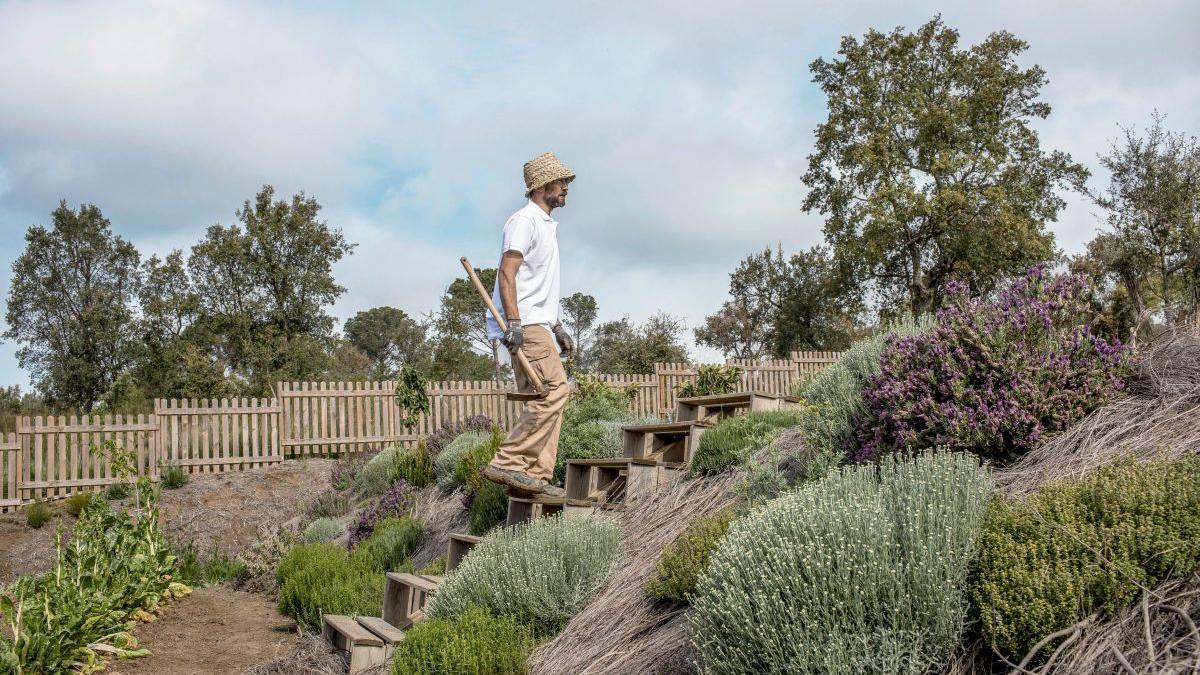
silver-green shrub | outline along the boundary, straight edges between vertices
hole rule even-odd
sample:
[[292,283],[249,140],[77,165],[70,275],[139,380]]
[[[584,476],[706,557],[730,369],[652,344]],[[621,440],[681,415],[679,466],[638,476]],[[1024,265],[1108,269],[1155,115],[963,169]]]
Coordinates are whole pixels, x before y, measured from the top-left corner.
[[427,613],[434,618],[459,616],[472,606],[479,606],[495,614],[508,614],[543,631],[554,632],[579,610],[614,570],[619,541],[619,529],[613,521],[598,517],[564,519],[555,515],[512,527],[503,528],[485,537],[443,581]]
[[886,456],[880,465],[849,466],[772,501],[734,523],[713,554],[692,598],[692,629],[703,672],[716,674],[769,673],[920,674],[945,662],[961,636],[968,609],[965,581],[986,508],[988,480],[973,456],[957,453],[926,454],[908,459]]
[[333,541],[346,532],[346,526],[334,518],[326,517],[322,517],[311,522],[305,529],[302,536],[303,543],[317,543]]
[[855,421],[867,411],[861,393],[866,379],[881,373],[881,356],[888,335],[907,336],[919,334],[929,329],[934,323],[931,317],[924,317],[919,321],[903,321],[872,337],[861,340],[850,347],[837,363],[819,372],[812,381],[798,385],[793,393],[803,398],[805,405],[800,424],[808,456],[814,465],[807,475],[817,477],[853,449]]
[[393,484],[395,474],[397,447],[390,447],[381,451],[364,464],[355,477],[355,491],[361,497],[376,497]]
[[468,452],[488,441],[492,435],[488,432],[482,431],[467,431],[455,438],[436,458],[434,464],[434,470],[438,487],[445,492],[452,491],[461,484],[455,474],[461,459]]

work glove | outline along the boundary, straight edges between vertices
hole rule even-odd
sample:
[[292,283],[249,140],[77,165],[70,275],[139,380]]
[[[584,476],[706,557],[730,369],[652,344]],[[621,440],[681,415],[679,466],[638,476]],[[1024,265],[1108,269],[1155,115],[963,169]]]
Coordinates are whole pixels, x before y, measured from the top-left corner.
[[561,350],[561,356],[569,358],[573,355],[575,347],[572,339],[561,323],[553,325],[553,333]]
[[524,343],[524,331],[521,325],[514,325],[510,324],[509,329],[502,334],[501,341],[507,348],[510,352],[515,354]]

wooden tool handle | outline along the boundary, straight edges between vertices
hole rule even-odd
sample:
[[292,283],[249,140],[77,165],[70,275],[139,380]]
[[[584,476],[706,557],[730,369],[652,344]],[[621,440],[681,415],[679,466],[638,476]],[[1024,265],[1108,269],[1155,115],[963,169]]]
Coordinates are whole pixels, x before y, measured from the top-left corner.
[[[485,288],[475,272],[473,267],[467,258],[464,256],[459,259],[470,279],[484,301],[486,306],[503,331],[508,332],[508,324],[493,302],[490,295]],[[533,390],[542,396],[548,393],[549,387],[543,383],[541,379],[528,361],[523,352],[519,349],[513,354],[514,360],[523,371]]]

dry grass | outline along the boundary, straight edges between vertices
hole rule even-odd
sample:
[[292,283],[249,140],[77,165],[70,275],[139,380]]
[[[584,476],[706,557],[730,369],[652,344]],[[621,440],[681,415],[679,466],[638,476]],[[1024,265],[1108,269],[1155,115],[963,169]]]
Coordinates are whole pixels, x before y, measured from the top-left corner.
[[423,524],[424,533],[416,550],[409,556],[414,567],[419,570],[440,556],[445,556],[451,532],[469,532],[469,511],[463,507],[462,493],[457,491],[449,495],[444,495],[435,484],[418,492],[412,516]]
[[530,656],[529,669],[533,675],[585,675],[638,673],[642,674],[688,672],[690,661],[688,627],[683,608],[652,600],[645,595],[645,584],[654,572],[663,548],[676,539],[693,519],[715,512],[733,501],[732,487],[743,477],[738,473],[727,473],[712,477],[695,480],[680,479],[662,488],[651,500],[622,514],[621,521],[622,544],[618,570],[592,601],[553,639],[540,647]]
[[[318,634],[306,632],[297,639],[295,649],[284,655],[277,656],[270,660],[243,670],[243,675],[345,675],[348,665],[348,660],[344,655],[332,651],[329,644]],[[362,671],[365,675],[386,675],[389,668],[385,665]]]

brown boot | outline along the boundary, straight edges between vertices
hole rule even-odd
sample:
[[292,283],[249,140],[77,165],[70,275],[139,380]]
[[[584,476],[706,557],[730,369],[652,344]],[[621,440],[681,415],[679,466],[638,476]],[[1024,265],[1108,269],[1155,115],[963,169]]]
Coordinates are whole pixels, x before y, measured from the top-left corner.
[[541,482],[525,473],[502,468],[490,464],[481,471],[484,478],[496,483],[508,486],[517,490],[530,493],[540,492]]

